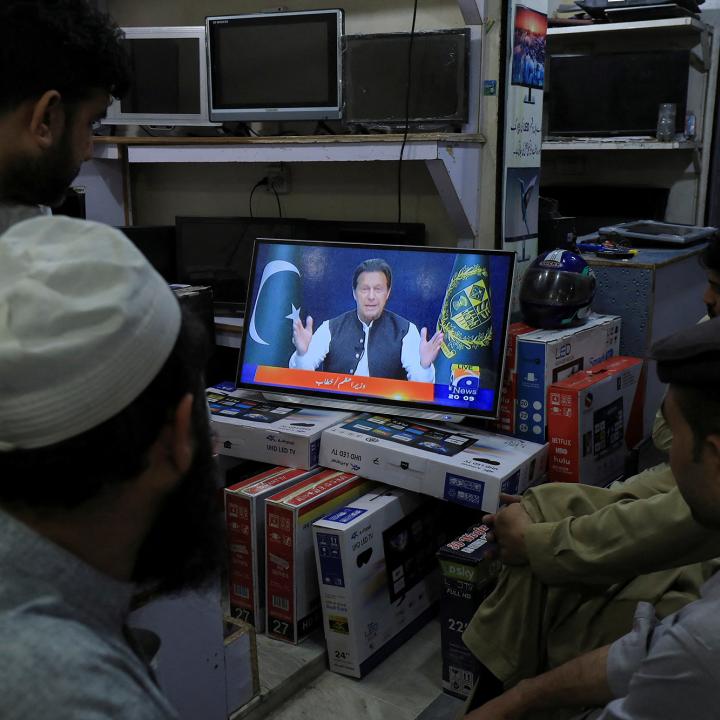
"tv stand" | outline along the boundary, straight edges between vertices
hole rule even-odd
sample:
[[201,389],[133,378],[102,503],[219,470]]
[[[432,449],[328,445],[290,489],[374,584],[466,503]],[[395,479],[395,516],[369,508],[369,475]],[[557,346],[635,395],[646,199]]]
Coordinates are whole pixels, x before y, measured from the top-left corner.
[[535,104],[535,100],[532,96],[532,88],[528,86],[528,93],[526,97],[524,98],[523,102],[526,104]]

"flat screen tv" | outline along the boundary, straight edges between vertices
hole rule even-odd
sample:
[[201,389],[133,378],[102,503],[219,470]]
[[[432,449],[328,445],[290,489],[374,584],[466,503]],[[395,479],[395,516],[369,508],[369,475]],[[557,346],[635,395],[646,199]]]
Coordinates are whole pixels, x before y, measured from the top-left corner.
[[256,242],[245,319],[238,382],[239,386],[302,401],[363,410],[382,410],[398,415],[495,417],[498,409],[515,253],[504,251],[346,244],[267,239]]
[[125,36],[124,43],[129,53],[132,70],[132,83],[126,95],[110,105],[104,123],[173,126],[211,126],[208,112],[205,26],[179,26],[175,27],[123,27]]
[[687,102],[690,56],[690,50],[630,51],[632,52],[579,54],[552,54],[548,59],[548,134],[558,136],[656,135],[658,104],[666,102],[676,103],[676,132],[683,132]]
[[522,5],[516,6],[513,40],[511,72],[511,85],[528,88],[528,93],[524,100],[525,103],[533,104],[532,89],[543,90],[544,85],[547,23],[547,15]]
[[341,118],[341,65],[340,40],[343,33],[343,11],[339,9],[260,13],[206,18],[210,97],[210,118],[215,121],[327,120]]
[[[409,120],[412,125],[434,123],[459,127],[468,121],[468,77],[470,42],[469,28],[454,29],[416,33],[413,39],[412,52],[409,56],[410,33],[389,33],[345,36],[343,40],[343,67],[345,100],[344,119],[347,124],[370,125],[376,124],[401,125],[406,121],[406,93],[410,79]],[[408,73],[408,57],[412,59]]]

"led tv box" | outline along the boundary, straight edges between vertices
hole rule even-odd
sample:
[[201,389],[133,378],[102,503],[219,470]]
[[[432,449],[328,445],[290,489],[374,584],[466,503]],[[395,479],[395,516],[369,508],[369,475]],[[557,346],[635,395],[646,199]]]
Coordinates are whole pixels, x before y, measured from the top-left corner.
[[238,386],[258,391],[290,393],[307,402],[308,398],[335,401],[336,406],[358,409],[380,403],[394,413],[433,412],[440,418],[447,413],[495,418],[499,400],[515,254],[503,251],[369,245],[262,239],[256,242],[244,330]]
[[258,632],[264,632],[265,623],[265,499],[317,472],[284,467],[275,467],[225,488],[225,505],[226,527],[229,555],[228,580],[229,598],[231,615],[255,627]]
[[547,446],[510,437],[476,430],[468,433],[464,427],[451,425],[441,426],[423,425],[393,417],[368,414],[363,414],[323,432],[320,456],[321,466],[350,472],[391,485],[439,498],[484,512],[495,512],[498,508],[500,492],[515,494],[540,480],[545,475],[547,460]]
[[291,487],[281,491],[266,500],[266,577],[267,633],[276,638],[295,644],[300,642],[321,624],[320,594],[314,559],[312,531],[312,522],[372,490],[374,484],[352,474],[323,469]]
[[490,528],[479,523],[469,528],[461,535],[445,545],[437,552],[442,576],[442,594],[440,604],[441,643],[443,664],[442,677],[443,690],[449,694],[463,699],[469,697],[479,678],[481,664],[462,641],[462,636],[479,605],[491,592],[502,566],[501,561],[484,558],[488,543],[487,534]]
[[321,431],[349,417],[351,413],[266,402],[242,392],[228,392],[215,388],[208,388],[206,394],[211,414],[212,428],[218,440],[220,454],[290,467],[308,469],[318,465]]
[[607,315],[592,314],[582,326],[558,330],[538,330],[520,335],[517,340],[516,358],[517,368],[516,389],[517,395],[515,433],[517,437],[536,442],[545,442],[547,423],[547,394],[550,384],[563,380],[580,371],[591,367],[619,353],[621,321],[620,317]]
[[313,523],[314,545],[330,671],[358,678],[362,677],[404,642],[430,618],[440,594],[439,575],[435,555],[437,549],[439,521],[436,504],[417,494],[397,489],[378,489],[338,509]]
[[642,377],[643,363],[639,358],[615,357],[550,386],[548,396],[549,479],[553,481],[575,482],[603,486],[619,478],[623,472],[626,455],[643,440],[644,377]]

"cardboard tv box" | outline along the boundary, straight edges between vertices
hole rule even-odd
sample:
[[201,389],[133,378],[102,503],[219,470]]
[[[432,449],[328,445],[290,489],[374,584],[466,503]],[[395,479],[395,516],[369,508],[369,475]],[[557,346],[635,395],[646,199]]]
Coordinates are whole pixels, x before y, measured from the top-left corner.
[[623,472],[626,454],[643,440],[644,381],[642,360],[628,357],[615,357],[549,387],[549,405],[548,435],[549,439],[549,479],[554,481],[575,482],[604,486],[618,478]]
[[469,696],[479,677],[481,664],[463,642],[462,636],[479,605],[492,590],[502,562],[483,558],[488,544],[487,535],[489,528],[482,524],[476,524],[466,530],[462,535],[440,548],[437,554],[442,576],[442,591],[440,607],[442,663],[442,687],[446,693],[463,699]]
[[488,429],[505,434],[514,434],[516,417],[517,381],[517,340],[519,336],[537,329],[522,322],[516,322],[509,325],[508,329],[504,370],[503,381],[501,389],[497,420],[488,423]]
[[323,466],[356,473],[370,479],[453,502],[485,512],[497,511],[500,492],[517,493],[546,474],[547,446],[502,435],[452,425],[440,426],[423,425],[403,419],[366,413],[323,432],[320,461]]
[[440,593],[439,574],[435,557],[439,536],[437,501],[405,490],[380,487],[377,491],[367,494],[313,523],[314,544],[330,670],[357,678],[362,677],[404,642],[431,617]]
[[263,632],[265,627],[265,502],[266,498],[320,471],[281,467],[274,467],[227,487],[224,492],[227,541],[229,557],[228,572],[228,591],[231,616],[254,626],[258,632]]
[[313,548],[312,523],[337,508],[345,505],[371,490],[376,484],[352,474],[324,469],[266,499],[266,632],[273,637],[293,643],[299,643],[321,624],[320,596]]
[[537,442],[544,442],[546,438],[547,418],[547,391],[550,385],[618,354],[619,349],[621,321],[619,317],[592,314],[582,326],[559,330],[538,330],[520,335],[517,341],[517,390],[515,435],[520,438]]
[[212,428],[218,439],[218,452],[221,454],[290,467],[308,469],[317,466],[322,431],[350,417],[352,413],[283,404],[261,400],[244,391],[228,392],[218,388],[209,388],[206,393],[211,414]]

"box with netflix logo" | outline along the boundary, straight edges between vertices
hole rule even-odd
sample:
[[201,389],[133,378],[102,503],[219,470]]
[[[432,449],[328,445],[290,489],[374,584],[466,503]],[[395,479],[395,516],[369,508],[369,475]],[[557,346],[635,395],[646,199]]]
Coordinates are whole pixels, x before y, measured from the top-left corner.
[[319,471],[311,471],[282,467],[275,467],[225,488],[225,509],[228,551],[229,551],[228,582],[230,611],[231,615],[255,627],[258,632],[264,632],[265,619],[265,499]]
[[320,470],[296,484],[270,497],[266,501],[266,627],[267,633],[273,637],[297,644],[321,624],[320,594],[313,550],[312,522],[366,493],[376,484],[352,474],[330,470]]
[[644,393],[643,363],[641,359],[617,356],[551,386],[548,393],[549,409],[548,431],[550,448],[549,463],[549,480],[554,481],[575,482],[603,486],[618,478],[622,474],[626,453],[638,445],[643,438],[643,415]]
[[537,442],[545,442],[547,425],[547,394],[549,386],[578,372],[589,368],[619,353],[621,319],[616,316],[592,314],[582,326],[557,330],[537,330],[520,335],[517,341],[517,391],[515,436]]
[[218,453],[225,455],[290,467],[308,469],[317,466],[322,431],[333,426],[351,416],[350,412],[327,410],[265,401],[246,391],[228,392],[219,388],[212,387],[205,391],[211,413],[212,429],[218,439]]

